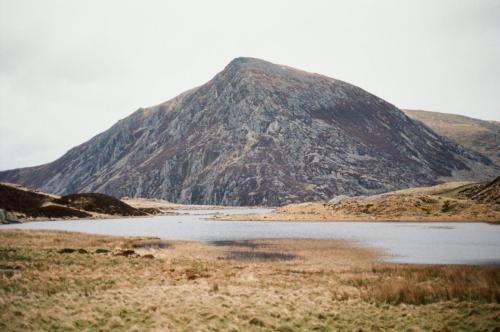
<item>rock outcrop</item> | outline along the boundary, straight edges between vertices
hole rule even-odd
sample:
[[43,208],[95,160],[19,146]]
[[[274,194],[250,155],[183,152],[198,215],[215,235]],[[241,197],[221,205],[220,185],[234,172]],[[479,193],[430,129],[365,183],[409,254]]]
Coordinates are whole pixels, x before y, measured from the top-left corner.
[[0,224],[1,224],[20,223],[19,219],[12,213],[3,209],[0,209]]
[[488,158],[447,140],[420,123],[412,120],[393,105],[357,87],[335,79],[252,58],[237,58],[207,83],[159,105],[139,110],[85,143],[72,149],[56,161],[42,166],[0,172],[0,180],[25,184],[51,193],[64,194],[75,192],[100,192],[116,196],[160,198],[179,203],[240,205],[280,205],[294,202],[323,200],[339,194],[354,195],[371,194],[409,187],[436,183],[442,177],[452,177],[457,171],[471,178],[490,177],[497,171]]

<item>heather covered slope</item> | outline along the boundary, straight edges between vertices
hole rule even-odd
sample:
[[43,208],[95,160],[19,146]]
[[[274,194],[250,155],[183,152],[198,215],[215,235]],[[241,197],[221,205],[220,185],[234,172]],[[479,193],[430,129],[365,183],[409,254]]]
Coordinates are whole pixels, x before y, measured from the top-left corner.
[[27,188],[15,184],[7,183],[0,183],[0,209],[7,211],[15,215],[21,219],[73,218],[84,218],[114,216],[146,216],[146,212],[136,209],[113,197],[98,193],[73,194],[61,197],[40,192],[33,191]]
[[279,205],[294,202],[322,200],[340,194],[356,195],[377,193],[403,188],[436,183],[441,178],[459,174],[466,178],[490,177],[497,172],[489,159],[443,138],[418,122],[412,120],[393,105],[357,87],[341,81],[252,58],[237,58],[209,82],[160,105],[139,110],[89,141],[73,149],[54,162],[37,167],[0,172],[0,180],[26,184],[52,193],[65,194],[72,192],[102,192],[118,197],[155,197],[178,203],[241,205]]

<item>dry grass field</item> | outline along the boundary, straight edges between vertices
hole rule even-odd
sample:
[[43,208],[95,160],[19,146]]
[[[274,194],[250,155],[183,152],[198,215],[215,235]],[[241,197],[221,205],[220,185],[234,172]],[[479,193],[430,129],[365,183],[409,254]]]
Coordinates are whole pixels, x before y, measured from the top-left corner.
[[498,331],[500,327],[500,267],[485,267],[402,265],[381,263],[379,253],[341,241],[295,240],[275,240],[207,243],[162,241],[151,238],[108,237],[66,232],[0,230],[0,331],[46,330],[57,331],[79,330],[98,331],[118,330],[207,331],[407,331]]

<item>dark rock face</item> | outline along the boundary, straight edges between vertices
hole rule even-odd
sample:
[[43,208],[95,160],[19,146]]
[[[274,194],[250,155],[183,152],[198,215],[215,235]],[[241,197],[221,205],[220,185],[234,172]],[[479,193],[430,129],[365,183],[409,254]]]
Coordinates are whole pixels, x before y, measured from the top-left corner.
[[117,196],[164,198],[172,202],[239,205],[278,205],[294,202],[326,199],[338,194],[367,194],[420,185],[434,184],[439,177],[453,176],[457,171],[468,175],[476,167],[489,170],[494,167],[489,159],[440,137],[424,125],[410,119],[394,106],[362,89],[338,80],[251,58],[237,58],[205,85],[186,92],[158,106],[139,110],[89,141],[71,150],[54,162],[36,167],[0,172],[0,180],[21,183],[53,193],[64,194],[72,192],[101,192]]

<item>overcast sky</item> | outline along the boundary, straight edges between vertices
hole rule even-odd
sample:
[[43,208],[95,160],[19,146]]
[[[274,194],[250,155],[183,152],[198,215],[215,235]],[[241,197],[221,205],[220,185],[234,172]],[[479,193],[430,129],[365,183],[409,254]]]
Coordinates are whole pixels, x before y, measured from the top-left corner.
[[252,56],[341,79],[361,87],[400,107],[461,114],[483,119],[500,120],[500,1],[460,0],[370,1],[234,1],[104,1],[0,0],[0,169],[37,165],[54,160],[70,148],[89,139],[140,107],[151,106],[167,100],[186,90],[208,81],[232,59],[239,56]]

